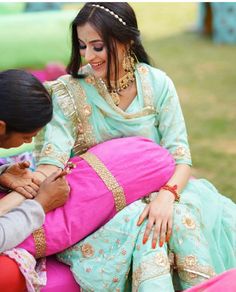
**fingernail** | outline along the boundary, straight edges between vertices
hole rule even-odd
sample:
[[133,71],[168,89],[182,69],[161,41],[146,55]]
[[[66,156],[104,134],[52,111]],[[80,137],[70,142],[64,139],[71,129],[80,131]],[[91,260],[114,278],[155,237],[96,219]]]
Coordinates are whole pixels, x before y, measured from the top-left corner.
[[147,242],[148,238],[146,237],[144,237],[143,240],[143,244],[145,244]]
[[152,242],[152,248],[155,249],[156,247],[156,241]]
[[138,226],[141,224],[141,220],[138,220],[137,225]]
[[162,247],[163,246],[163,242],[161,241],[160,240],[159,246]]

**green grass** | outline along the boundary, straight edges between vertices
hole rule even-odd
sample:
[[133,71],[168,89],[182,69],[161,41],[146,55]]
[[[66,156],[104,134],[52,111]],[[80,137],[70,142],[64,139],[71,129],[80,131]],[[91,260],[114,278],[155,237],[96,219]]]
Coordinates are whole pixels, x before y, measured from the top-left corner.
[[187,126],[192,153],[194,167],[193,172],[198,177],[204,177],[210,180],[221,192],[236,201],[236,185],[235,181],[236,169],[236,72],[236,46],[214,44],[210,39],[186,31],[196,22],[197,5],[193,3],[153,3],[149,4],[135,3],[133,5],[139,18],[140,29],[143,33],[143,39],[150,55],[157,66],[168,73],[175,83],[181,102]]
[[[214,44],[211,40],[187,31],[197,20],[197,3],[144,3],[131,3],[137,14],[143,41],[156,66],[167,72],[174,82],[178,91],[186,121],[192,153],[194,168],[194,174],[198,177],[204,177],[210,180],[222,193],[227,195],[236,201],[236,186],[235,182],[236,168],[236,133],[235,129],[236,121],[236,60],[235,56],[236,46]],[[0,69],[6,68],[13,64],[13,60],[21,68],[29,67],[40,68],[48,61],[57,60],[66,63],[69,56],[70,38],[68,34],[68,25],[70,16],[58,18],[52,14],[51,23],[46,25],[51,20],[45,16],[38,23],[39,14],[32,25],[37,26],[36,33],[31,32],[28,37],[23,33],[31,30],[30,20],[25,28],[23,22],[15,21],[10,30],[0,31],[1,44],[0,49]],[[18,41],[18,46],[13,45],[14,38]],[[17,49],[22,47],[25,42],[25,49]],[[18,32],[13,36],[13,29]],[[1,15],[0,26],[3,19]],[[8,36],[8,42],[4,41]],[[7,57],[8,52],[10,57]]]

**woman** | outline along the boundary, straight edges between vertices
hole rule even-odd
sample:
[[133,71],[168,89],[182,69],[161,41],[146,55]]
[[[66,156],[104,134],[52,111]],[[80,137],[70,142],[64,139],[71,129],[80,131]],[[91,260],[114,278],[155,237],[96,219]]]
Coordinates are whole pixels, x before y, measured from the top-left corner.
[[[53,98],[54,108],[54,116],[52,122],[37,136],[36,153],[38,162],[37,177],[42,180],[57,168],[63,168],[71,156],[81,154],[94,145],[113,138],[140,135],[151,139],[168,149],[175,158],[176,166],[174,174],[154,199],[148,204],[139,218],[140,213],[145,205],[139,201],[121,211],[117,216],[101,229],[65,253],[60,255],[60,259],[72,265],[72,270],[77,280],[85,290],[106,291],[113,289],[121,290],[128,289],[126,280],[131,260],[133,258],[132,277],[132,289],[142,291],[174,291],[167,254],[167,246],[165,242],[169,240],[169,254],[172,259],[171,265],[174,269],[174,284],[181,289],[190,287],[236,265],[235,254],[235,205],[229,200],[220,195],[208,181],[190,179],[190,171],[191,161],[185,125],[179,101],[172,81],[161,71],[150,66],[148,57],[142,45],[134,11],[127,3],[86,3],[72,23],[72,53],[67,75],[60,78],[56,82],[47,83],[47,87]],[[82,56],[89,64],[81,69]],[[77,267],[69,258],[74,257],[79,263]],[[146,241],[153,229],[152,241]],[[179,199],[181,193],[179,205],[173,202]],[[141,224],[148,217],[147,223]],[[119,239],[121,232],[123,237]]]

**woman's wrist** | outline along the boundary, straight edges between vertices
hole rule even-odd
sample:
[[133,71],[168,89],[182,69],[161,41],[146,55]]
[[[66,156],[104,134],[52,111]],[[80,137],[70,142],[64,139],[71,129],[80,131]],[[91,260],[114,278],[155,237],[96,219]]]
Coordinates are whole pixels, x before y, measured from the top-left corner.
[[40,170],[36,170],[34,173],[40,173],[43,177],[44,175],[45,180],[47,177],[47,176],[44,172]]
[[180,198],[180,194],[177,192],[178,186],[176,184],[172,186],[173,185],[167,184],[166,184],[159,190],[165,190],[171,192],[174,197],[174,201],[175,201],[179,202]]

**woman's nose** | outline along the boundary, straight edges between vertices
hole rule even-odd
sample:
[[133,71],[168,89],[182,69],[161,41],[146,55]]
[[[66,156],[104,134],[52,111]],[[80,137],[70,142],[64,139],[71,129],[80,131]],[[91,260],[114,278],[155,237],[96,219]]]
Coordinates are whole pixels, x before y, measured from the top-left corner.
[[93,53],[92,49],[88,48],[86,48],[84,57],[87,62],[90,62],[94,57],[94,51]]

